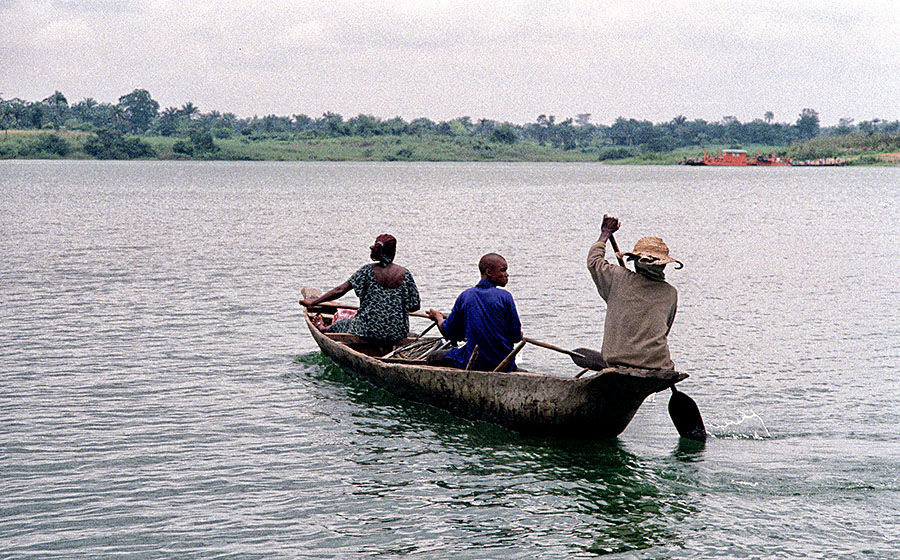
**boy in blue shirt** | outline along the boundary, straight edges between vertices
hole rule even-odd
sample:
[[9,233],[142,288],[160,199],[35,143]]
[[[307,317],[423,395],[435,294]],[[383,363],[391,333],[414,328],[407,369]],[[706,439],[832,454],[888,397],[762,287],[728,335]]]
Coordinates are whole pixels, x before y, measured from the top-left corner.
[[[508,283],[508,264],[500,254],[490,253],[483,256],[478,263],[482,281],[460,294],[448,316],[430,308],[427,313],[435,322],[446,339],[457,341],[465,339],[466,344],[462,347],[436,353],[429,357],[428,364],[465,368],[477,345],[477,354],[470,369],[491,371],[509,355],[515,343],[522,339],[521,325],[512,295],[508,291],[500,289]],[[508,371],[516,370],[515,362],[511,361]]]

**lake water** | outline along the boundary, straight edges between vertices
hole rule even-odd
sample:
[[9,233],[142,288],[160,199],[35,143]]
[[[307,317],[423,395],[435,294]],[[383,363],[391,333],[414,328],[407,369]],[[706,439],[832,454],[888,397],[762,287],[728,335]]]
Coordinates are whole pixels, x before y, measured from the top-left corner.
[[[900,168],[750,168],[622,167],[580,164],[66,162],[4,161],[0,171],[0,558],[749,558],[898,558],[900,544]],[[448,311],[457,293],[478,281],[477,258],[490,250],[506,256],[525,335],[566,347],[600,347],[604,308],[583,264],[605,211],[622,218],[618,242],[626,250],[642,235],[660,235],[686,267],[666,274],[681,298],[670,344],[676,367],[692,376],[679,386],[698,402],[712,438],[703,446],[679,440],[666,411],[667,395],[652,396],[617,440],[591,443],[533,439],[392,397],[342,370],[321,355],[303,326],[297,301],[302,286],[333,288],[366,262],[373,237],[387,231],[399,239],[397,262],[412,270],[426,306]],[[579,370],[564,356],[528,346],[518,359],[522,367],[570,376]]]

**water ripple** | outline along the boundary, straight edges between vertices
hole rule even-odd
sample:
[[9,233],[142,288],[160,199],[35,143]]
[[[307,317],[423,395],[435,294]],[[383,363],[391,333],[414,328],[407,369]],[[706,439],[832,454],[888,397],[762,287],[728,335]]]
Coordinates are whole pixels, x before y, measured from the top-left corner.
[[[765,175],[719,170],[528,164],[243,164],[179,162],[0,162],[0,488],[0,558],[529,558],[893,558],[900,505],[898,341],[897,304],[897,170],[891,169],[773,170]],[[600,347],[604,308],[584,270],[585,253],[604,211],[619,212],[625,223],[619,243],[627,245],[646,232],[662,235],[688,266],[670,277],[679,290],[679,314],[671,335],[674,360],[691,377],[681,385],[699,404],[712,436],[704,445],[678,439],[666,411],[667,396],[650,397],[617,441],[587,442],[532,438],[395,397],[341,369],[320,354],[301,324],[297,296],[302,286],[332,287],[364,262],[372,235],[390,230],[401,239],[397,259],[412,269],[427,306],[448,310],[458,292],[477,281],[477,257],[498,250],[509,259],[513,291],[528,335],[571,347]],[[852,264],[825,234],[848,214],[857,217],[856,256],[879,267]],[[527,367],[569,376],[578,371],[564,355],[527,347],[520,358]],[[433,209],[453,218],[434,229]]]

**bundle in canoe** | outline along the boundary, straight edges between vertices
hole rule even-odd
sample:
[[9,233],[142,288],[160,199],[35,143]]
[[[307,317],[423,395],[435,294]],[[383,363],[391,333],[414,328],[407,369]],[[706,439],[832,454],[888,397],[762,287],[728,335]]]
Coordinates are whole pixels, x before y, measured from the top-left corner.
[[[423,357],[411,358],[402,351],[383,354],[383,349],[351,334],[322,332],[312,324],[311,316],[321,312],[328,324],[328,313],[342,305],[327,302],[305,311],[305,320],[312,337],[325,355],[343,367],[400,397],[438,407],[464,418],[490,422],[525,433],[590,439],[613,438],[625,429],[647,396],[671,387],[689,376],[680,372],[618,368],[609,368],[576,378],[520,370],[508,373],[467,370],[427,365]],[[438,345],[439,337],[407,338],[397,344],[397,348],[407,345],[413,349]]]

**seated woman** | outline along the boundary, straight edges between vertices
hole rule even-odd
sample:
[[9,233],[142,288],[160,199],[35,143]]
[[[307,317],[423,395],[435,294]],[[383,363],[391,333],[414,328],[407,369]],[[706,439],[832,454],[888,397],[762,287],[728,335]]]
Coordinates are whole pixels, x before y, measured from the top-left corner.
[[349,280],[318,297],[300,300],[300,304],[309,307],[341,297],[352,288],[360,300],[359,310],[354,317],[336,321],[327,328],[320,317],[313,324],[322,331],[351,333],[383,345],[392,345],[409,334],[409,313],[420,309],[420,299],[414,279],[409,271],[393,262],[396,250],[396,239],[390,235],[384,234],[378,236],[370,249],[373,263],[365,265],[355,272]]

